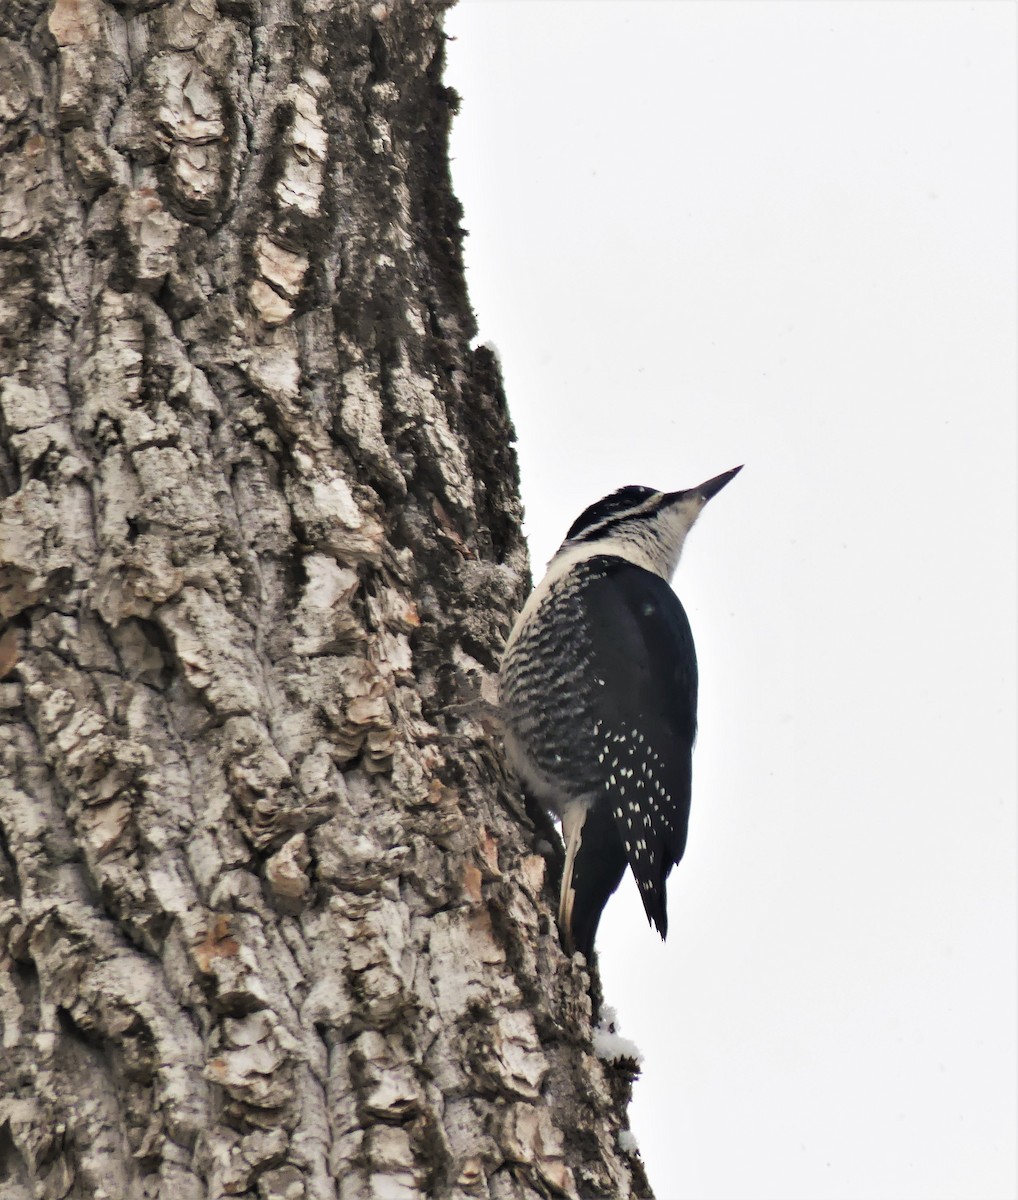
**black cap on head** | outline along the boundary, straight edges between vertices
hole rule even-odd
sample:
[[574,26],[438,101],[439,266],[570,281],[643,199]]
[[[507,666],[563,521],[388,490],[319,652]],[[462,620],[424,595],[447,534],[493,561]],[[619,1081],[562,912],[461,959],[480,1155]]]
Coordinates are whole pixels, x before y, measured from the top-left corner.
[[656,494],[654,488],[638,485],[629,485],[619,489],[589,506],[573,523],[566,536],[567,541],[577,537],[582,531],[601,526],[605,520],[636,508],[650,497]]

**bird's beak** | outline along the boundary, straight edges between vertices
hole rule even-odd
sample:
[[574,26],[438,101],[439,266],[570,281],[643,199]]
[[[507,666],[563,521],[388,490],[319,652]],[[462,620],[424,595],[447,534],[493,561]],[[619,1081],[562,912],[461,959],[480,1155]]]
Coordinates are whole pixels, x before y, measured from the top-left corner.
[[698,511],[732,479],[742,470],[742,464],[709,480],[695,487],[666,494],[668,502],[676,504],[684,502],[691,502],[696,506]]
[[702,498],[703,504],[714,496],[742,470],[742,464],[725,472],[689,490]]

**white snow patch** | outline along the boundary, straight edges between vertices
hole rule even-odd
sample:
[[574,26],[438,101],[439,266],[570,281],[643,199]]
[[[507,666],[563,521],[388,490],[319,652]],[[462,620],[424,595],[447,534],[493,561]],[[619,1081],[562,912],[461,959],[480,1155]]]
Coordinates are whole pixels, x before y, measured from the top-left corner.
[[630,1059],[635,1061],[638,1065],[642,1064],[644,1055],[632,1040],[623,1037],[617,1032],[618,1022],[614,1009],[605,1005],[599,1024],[593,1031],[592,1042],[595,1055],[603,1061],[617,1061],[621,1059]]
[[635,1136],[631,1130],[628,1129],[624,1130],[620,1130],[618,1136],[618,1143],[621,1150],[628,1155],[634,1156],[639,1154],[639,1148],[637,1140]]
[[593,1047],[595,1055],[603,1061],[617,1061],[621,1059],[634,1059],[639,1065],[643,1060],[643,1054],[633,1041],[608,1030],[599,1027],[593,1031]]

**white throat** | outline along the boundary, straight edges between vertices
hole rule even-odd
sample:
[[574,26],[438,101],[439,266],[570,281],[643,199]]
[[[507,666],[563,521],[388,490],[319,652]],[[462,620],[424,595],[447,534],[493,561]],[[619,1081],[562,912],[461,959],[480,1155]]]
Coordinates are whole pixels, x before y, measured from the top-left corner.
[[670,582],[678,564],[686,536],[702,510],[705,500],[694,494],[668,507],[651,523],[636,521],[622,525],[615,533],[605,538],[572,546],[565,544],[549,564],[549,571],[558,566],[559,560],[566,560],[570,565],[596,555],[608,555],[618,557],[650,571]]

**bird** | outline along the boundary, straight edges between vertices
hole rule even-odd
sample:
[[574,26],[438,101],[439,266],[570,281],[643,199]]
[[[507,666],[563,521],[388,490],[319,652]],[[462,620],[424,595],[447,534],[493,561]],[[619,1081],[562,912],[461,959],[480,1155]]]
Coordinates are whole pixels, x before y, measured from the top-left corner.
[[535,810],[560,819],[564,848],[558,918],[563,944],[568,954],[581,953],[590,965],[596,932],[604,908],[629,866],[636,880],[648,921],[665,938],[668,930],[666,879],[685,851],[690,807],[692,751],[697,729],[698,668],[693,637],[685,610],[670,586],[686,537],[706,503],[739,473],[741,465],[688,489],[669,492],[636,485],[622,487],[587,507],[573,523],[511,629],[499,668],[499,698],[508,760]]

